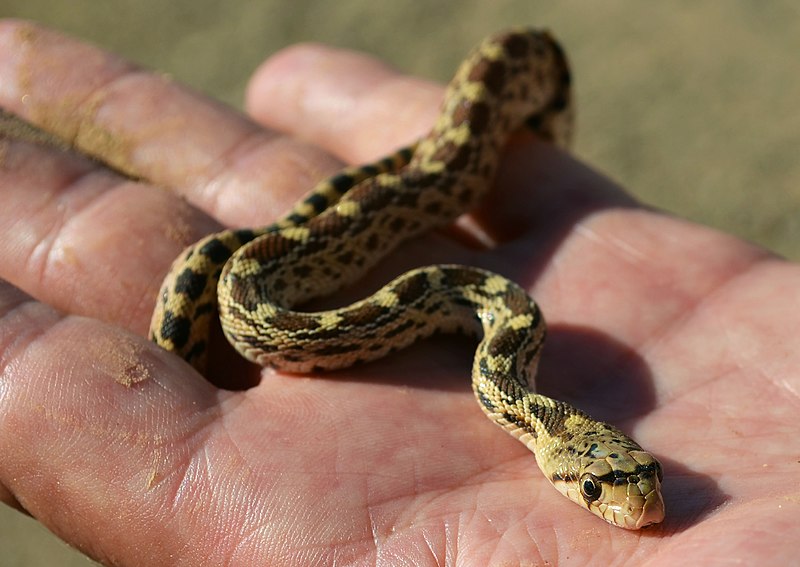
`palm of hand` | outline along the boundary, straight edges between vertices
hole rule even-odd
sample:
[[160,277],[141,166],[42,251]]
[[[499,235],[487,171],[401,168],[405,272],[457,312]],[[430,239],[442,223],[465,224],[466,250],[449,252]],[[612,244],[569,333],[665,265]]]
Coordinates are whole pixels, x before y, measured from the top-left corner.
[[[452,234],[432,234],[389,257],[354,296],[413,265],[445,261],[479,265],[503,273],[530,289],[545,311],[551,329],[538,387],[626,430],[665,464],[666,522],[638,534],[610,527],[561,498],[541,476],[530,453],[485,420],[468,386],[471,345],[461,339],[434,339],[383,361],[321,378],[267,374],[249,391],[221,391],[142,339],[160,279],[183,245],[216,228],[203,209],[225,224],[254,225],[274,219],[316,179],[337,169],[336,161],[312,146],[260,130],[231,112],[86,47],[35,29],[36,41],[20,40],[19,24],[4,24],[0,39],[15,46],[0,62],[7,85],[0,104],[70,135],[113,164],[154,183],[131,183],[79,157],[19,142],[7,142],[2,172],[3,279],[63,312],[59,314],[6,284],[0,287],[2,376],[0,386],[0,495],[23,507],[65,538],[105,562],[160,565],[183,561],[240,564],[436,564],[446,562],[465,564],[611,563],[618,555],[671,563],[677,553],[698,563],[721,557],[788,559],[798,500],[795,486],[798,446],[795,423],[800,357],[790,346],[799,300],[800,270],[736,239],[637,206],[602,178],[541,142],[520,138],[512,144],[491,201],[473,216],[477,225],[497,243],[491,250],[479,250]],[[372,159],[424,132],[435,111],[439,89],[403,78],[360,56],[301,47],[278,56],[256,76],[251,89],[251,112],[262,122],[307,139],[351,162]],[[215,381],[230,384],[255,371],[226,363],[215,368]],[[81,132],[102,128],[126,143],[112,146],[81,140]],[[34,105],[19,106],[22,61]],[[346,123],[337,123],[342,103],[356,97]],[[353,92],[367,79],[388,88]],[[757,541],[747,536],[754,526],[771,526]],[[75,129],[82,107],[95,114]],[[187,203],[154,185],[173,187]],[[55,105],[56,95],[75,104]],[[55,94],[46,79],[64,87]],[[92,62],[75,71],[74,60]],[[385,135],[373,124],[389,124]]]

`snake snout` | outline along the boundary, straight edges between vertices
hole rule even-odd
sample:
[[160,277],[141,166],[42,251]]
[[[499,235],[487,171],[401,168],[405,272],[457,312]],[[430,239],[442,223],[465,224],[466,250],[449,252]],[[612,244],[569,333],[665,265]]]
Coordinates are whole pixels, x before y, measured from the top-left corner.
[[660,487],[647,495],[645,503],[638,518],[635,525],[635,529],[639,529],[651,525],[661,523],[665,516],[665,508],[662,495],[661,496]]

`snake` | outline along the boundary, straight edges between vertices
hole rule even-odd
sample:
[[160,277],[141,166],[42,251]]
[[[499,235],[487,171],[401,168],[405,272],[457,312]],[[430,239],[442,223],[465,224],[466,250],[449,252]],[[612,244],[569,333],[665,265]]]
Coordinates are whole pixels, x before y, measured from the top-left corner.
[[615,426],[594,419],[568,403],[536,393],[534,380],[547,328],[539,307],[523,288],[501,275],[471,266],[444,264],[416,268],[404,273],[368,297],[339,308],[313,312],[297,310],[297,306],[333,293],[355,282],[402,242],[449,224],[478,204],[491,187],[504,145],[513,134],[525,129],[560,147],[568,147],[573,129],[572,79],[565,53],[549,32],[518,28],[496,33],[480,43],[461,64],[445,92],[440,115],[429,133],[413,144],[371,164],[348,167],[316,185],[279,220],[263,228],[222,230],[191,245],[175,260],[162,285],[151,322],[150,339],[203,371],[212,327],[219,322],[228,341],[248,361],[290,373],[315,373],[372,361],[436,333],[462,333],[479,339],[473,362],[471,382],[476,401],[487,416],[532,451],[539,468],[556,489],[577,504],[610,523],[626,529],[639,529],[663,521],[662,467],[658,460]]

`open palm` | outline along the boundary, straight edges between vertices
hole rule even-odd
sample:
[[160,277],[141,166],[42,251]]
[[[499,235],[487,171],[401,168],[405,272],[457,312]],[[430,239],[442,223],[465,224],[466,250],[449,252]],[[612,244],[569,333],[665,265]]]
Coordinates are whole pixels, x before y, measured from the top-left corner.
[[83,44],[20,22],[0,24],[0,105],[70,140],[118,171],[70,152],[13,139],[2,143],[0,231],[0,366],[0,495],[99,561],[117,565],[227,564],[232,565],[526,565],[624,562],[711,564],[719,560],[790,562],[800,529],[798,407],[800,403],[800,351],[794,347],[800,309],[800,268],[729,236],[641,207],[603,177],[534,137],[521,135],[510,143],[497,185],[486,203],[458,228],[410,243],[388,258],[340,302],[360,296],[411,266],[440,262],[473,264],[500,272],[528,288],[545,312],[551,330],[539,374],[539,389],[619,426],[662,460],[667,517],[663,525],[633,533],[606,524],[561,497],[538,471],[531,453],[484,418],[469,389],[470,341],[439,337],[378,362],[325,376],[301,377],[258,371],[234,359],[219,340],[209,377],[218,387],[144,339],[156,293],[169,264],[185,245],[222,226],[261,226],[277,218],[312,185],[348,162],[368,162],[421,135],[435,118],[441,88],[396,74],[371,58],[316,46],[298,46],[278,54],[258,71],[249,90],[249,111],[271,131],[171,82]]

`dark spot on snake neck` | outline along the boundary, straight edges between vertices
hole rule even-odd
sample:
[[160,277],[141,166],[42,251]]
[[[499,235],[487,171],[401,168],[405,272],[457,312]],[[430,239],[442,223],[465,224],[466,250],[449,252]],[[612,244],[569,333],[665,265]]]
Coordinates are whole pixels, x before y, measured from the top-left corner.
[[318,193],[313,193],[307,197],[304,202],[309,205],[314,209],[315,213],[319,214],[326,210],[329,206],[329,201],[325,196]]
[[531,38],[527,36],[524,37],[518,34],[514,34],[508,36],[502,40],[505,52],[512,58],[520,58],[525,57],[529,54],[530,40]]
[[431,314],[438,313],[444,306],[444,301],[437,301],[428,305],[423,311],[427,314]]
[[216,296],[214,296],[214,300],[197,305],[194,312],[194,319],[197,320],[198,318],[208,314],[213,314],[216,309]]
[[564,413],[563,405],[556,400],[556,407],[545,406],[538,404],[531,404],[531,412],[536,419],[542,425],[549,435],[554,436],[558,436],[565,432]]
[[[464,123],[468,123],[470,130],[474,136],[479,136],[484,133],[491,120],[491,109],[485,102],[464,100],[455,110],[452,117],[453,126],[457,127]],[[439,156],[440,152],[438,150],[433,157]],[[462,144],[457,147],[464,147],[468,144]],[[448,145],[454,145],[452,142]]]
[[376,304],[370,303],[366,303],[357,309],[343,311],[341,315],[341,327],[361,327],[368,323],[374,323],[384,318],[392,313],[392,309]]
[[380,160],[379,164],[382,171],[390,171],[395,168],[396,158],[393,154],[385,157]]
[[493,356],[504,355],[511,352],[518,352],[528,336],[529,332],[522,329],[516,330],[509,327],[505,327],[497,331],[489,343],[487,349],[489,354]]
[[315,318],[307,314],[301,313],[279,311],[269,318],[267,322],[271,327],[279,328],[290,333],[295,333],[299,331],[314,331],[319,328],[319,321]]
[[[458,297],[453,300],[454,304],[469,308],[474,309],[478,307],[477,303],[473,301],[463,297]],[[477,315],[476,318],[477,320]]]
[[534,438],[536,438],[536,433],[535,428],[531,427],[529,423],[521,417],[508,412],[504,412],[502,417],[508,422],[513,424],[520,428],[525,430],[533,435]]
[[240,242],[243,245],[253,240],[257,236],[256,232],[251,229],[239,229],[234,232],[235,236]]
[[409,162],[413,154],[412,149],[407,147],[395,153],[385,157],[378,162],[382,171],[385,172],[394,172],[398,170]]
[[294,226],[300,225],[306,223],[309,219],[307,216],[296,213],[291,213],[284,219],[291,225],[296,225]]
[[328,181],[330,185],[339,195],[343,194],[351,188],[352,188],[355,183],[355,179],[351,175],[344,173],[336,175]]
[[171,311],[166,311],[163,317],[160,332],[163,339],[171,341],[176,349],[182,349],[187,343],[189,339],[191,330],[191,322],[188,318],[181,316],[177,316]]
[[396,217],[389,223],[389,227],[391,231],[397,232],[401,231],[406,224],[406,222],[403,218]]
[[207,279],[205,275],[194,272],[191,268],[185,268],[176,279],[174,288],[177,293],[185,294],[193,301],[198,299],[202,294],[206,285]]
[[360,172],[368,177],[373,177],[381,173],[380,163],[376,164],[371,164],[365,165],[360,167]]
[[414,151],[412,147],[406,147],[397,152],[398,161],[405,163],[409,163],[413,155]]
[[216,264],[220,264],[226,261],[232,255],[232,250],[220,240],[216,238],[213,238],[203,245],[199,250],[199,252],[207,257]]
[[449,287],[454,287],[479,286],[483,284],[486,279],[486,275],[475,270],[445,269],[441,271],[444,278],[444,283]]
[[399,303],[407,305],[414,302],[426,294],[429,289],[429,284],[425,275],[418,273],[403,279],[392,289],[398,299]]
[[466,145],[459,145],[449,142],[437,148],[432,157],[433,161],[439,161],[447,164],[448,168],[458,171],[463,171],[466,167],[470,160],[471,154],[470,148]]
[[469,80],[481,82],[485,85],[489,92],[495,95],[499,94],[502,90],[506,82],[506,65],[500,60],[493,60],[483,59],[475,65],[474,65],[469,75]]

